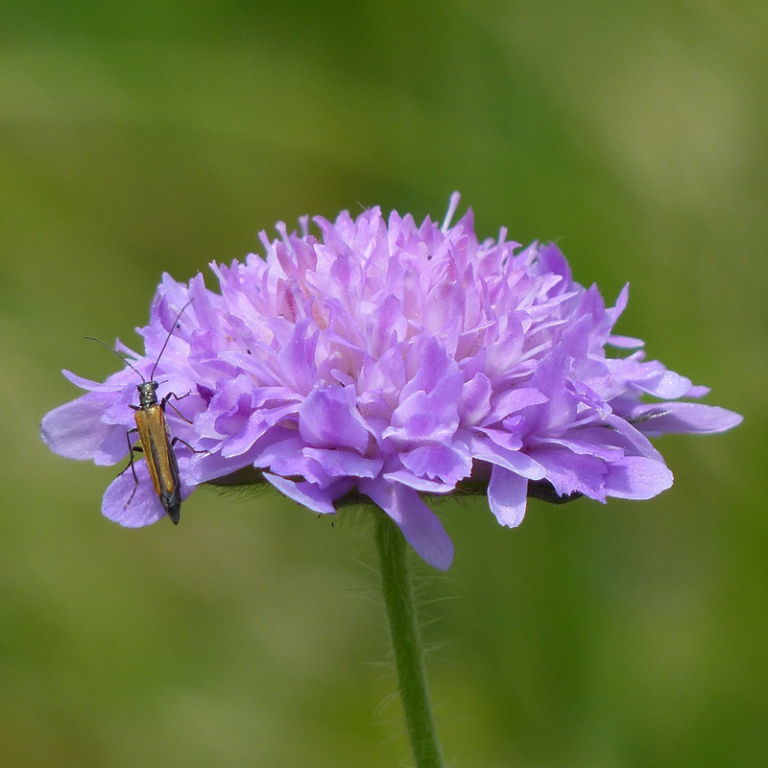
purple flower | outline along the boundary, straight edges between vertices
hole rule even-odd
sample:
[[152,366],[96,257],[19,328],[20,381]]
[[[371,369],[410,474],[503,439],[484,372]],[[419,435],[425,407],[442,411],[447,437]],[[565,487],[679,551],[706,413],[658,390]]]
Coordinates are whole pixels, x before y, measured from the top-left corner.
[[[450,227],[460,197],[454,193],[444,225],[391,213],[387,222],[376,207],[353,219],[344,211],[335,222],[314,218],[320,237],[308,233],[309,219],[301,219],[301,234],[289,234],[281,223],[277,241],[260,235],[267,257],[249,255],[244,263],[212,264],[221,293],[207,289],[200,274],[184,285],[165,275],[152,304],[149,324],[138,331],[144,340],[144,355],[116,346],[147,377],[181,307],[192,300],[173,330],[156,372],[161,398],[171,392],[185,397],[166,413],[177,447],[183,498],[204,482],[235,482],[248,469],[297,502],[321,513],[333,513],[345,500],[366,497],[390,515],[422,558],[437,568],[448,569],[453,558],[453,543],[420,494],[448,494],[460,484],[486,488],[490,509],[502,525],[519,526],[529,496],[648,499],[671,486],[673,476],[647,437],[666,432],[718,433],[739,424],[741,416],[719,407],[677,401],[704,395],[708,390],[644,357],[641,341],[611,334],[629,296],[626,286],[610,309],[594,285],[587,289],[573,281],[568,263],[555,244],[521,247],[501,232],[498,240],[477,241],[471,211]],[[43,439],[57,454],[112,465],[126,458],[126,431],[132,427],[138,377],[127,367],[99,383],[64,374],[88,393],[48,413],[42,424]],[[130,471],[118,475],[104,495],[103,514],[125,526],[144,526],[165,515],[142,460],[136,462],[138,489]],[[605,346],[617,348],[625,356],[608,358]]]

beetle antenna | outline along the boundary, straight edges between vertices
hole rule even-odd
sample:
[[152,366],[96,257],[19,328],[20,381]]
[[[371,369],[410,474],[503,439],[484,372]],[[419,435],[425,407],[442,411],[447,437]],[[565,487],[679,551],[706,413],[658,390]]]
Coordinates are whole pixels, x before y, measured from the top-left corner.
[[95,337],[88,336],[84,336],[83,339],[94,341],[102,345],[114,354],[139,375],[143,382],[147,381],[141,372],[122,355],[102,340]]
[[150,380],[154,380],[154,374],[161,357],[165,350],[180,318],[183,313],[189,306],[194,299],[190,299],[181,309],[174,320],[163,345],[157,357],[150,374]]

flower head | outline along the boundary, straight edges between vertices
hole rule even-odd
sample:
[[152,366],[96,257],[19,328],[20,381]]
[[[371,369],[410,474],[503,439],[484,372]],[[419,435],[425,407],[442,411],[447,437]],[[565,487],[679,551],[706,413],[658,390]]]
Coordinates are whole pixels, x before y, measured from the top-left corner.
[[[573,280],[568,262],[554,244],[521,247],[505,237],[478,243],[470,210],[453,226],[449,225],[459,199],[455,193],[443,226],[392,212],[386,221],[376,207],[353,218],[345,211],[333,222],[317,216],[318,236],[309,233],[309,220],[302,218],[300,235],[278,225],[279,239],[261,238],[266,255],[211,266],[221,291],[207,289],[200,274],[184,285],[165,275],[152,304],[149,325],[138,330],[144,341],[144,354],[116,346],[145,377],[157,362],[160,399],[173,392],[183,399],[165,411],[176,443],[183,498],[201,483],[220,481],[245,468],[258,469],[280,492],[318,513],[335,513],[340,501],[355,495],[369,498],[396,522],[417,552],[436,568],[449,568],[454,548],[440,521],[419,494],[448,494],[464,482],[486,488],[490,509],[502,525],[515,526],[523,520],[528,495],[611,497],[646,499],[670,487],[673,476],[647,437],[666,432],[720,432],[739,424],[741,416],[721,408],[678,400],[703,396],[708,390],[644,357],[641,341],[611,333],[629,298],[626,286],[609,309],[595,285],[587,289]],[[112,465],[124,459],[136,401],[137,374],[128,367],[99,383],[64,374],[88,393],[50,412],[43,421],[43,437],[52,450],[69,457]],[[141,460],[133,473],[120,473],[105,493],[102,512],[125,526],[145,526],[165,515]],[[622,356],[607,357],[606,346],[618,349]],[[181,306],[191,304],[173,326]]]

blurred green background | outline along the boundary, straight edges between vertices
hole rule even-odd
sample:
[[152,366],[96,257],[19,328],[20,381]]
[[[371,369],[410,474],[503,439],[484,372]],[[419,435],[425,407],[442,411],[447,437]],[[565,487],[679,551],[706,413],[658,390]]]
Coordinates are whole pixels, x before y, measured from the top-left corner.
[[37,434],[42,414],[79,394],[58,372],[65,367],[95,379],[115,370],[115,359],[82,340],[84,334],[133,341],[162,270],[182,279],[258,248],[257,231],[306,213],[328,215],[372,205],[441,218],[454,188],[475,211],[480,236],[492,236],[505,224],[514,240],[557,239],[582,283],[598,282],[610,302],[628,280],[632,296],[618,332],[646,338],[649,355],[714,390],[707,401],[744,413],[744,425],[723,436],[665,438],[658,442],[677,478],[673,489],[650,502],[578,502],[558,509],[534,501],[520,530],[502,530],[482,504],[444,504],[439,510],[458,548],[455,565],[445,578],[420,567],[432,685],[445,752],[457,768],[766,766],[768,706],[767,334],[768,150],[768,4],[753,2],[407,2],[63,2],[0,2],[0,426],[0,766],[18,767],[392,766],[409,764],[375,578],[372,532],[364,520],[342,517],[334,527],[275,495],[223,496],[204,488],[185,504],[181,525],[126,531],[100,517],[101,494],[117,471],[50,455]]

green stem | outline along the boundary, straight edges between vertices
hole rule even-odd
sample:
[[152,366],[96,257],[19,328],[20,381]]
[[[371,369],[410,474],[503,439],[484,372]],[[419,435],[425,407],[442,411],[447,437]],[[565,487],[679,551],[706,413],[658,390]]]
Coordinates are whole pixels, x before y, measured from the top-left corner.
[[399,689],[416,768],[442,768],[443,762],[434,723],[427,687],[420,636],[417,623],[408,557],[407,545],[401,532],[386,514],[378,514],[376,537],[381,566],[381,581],[398,675]]

